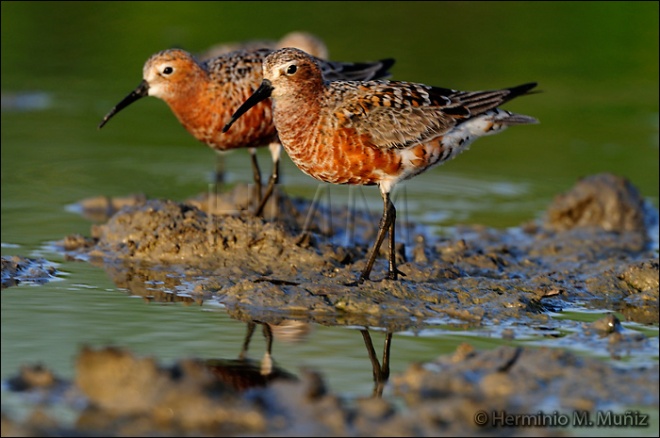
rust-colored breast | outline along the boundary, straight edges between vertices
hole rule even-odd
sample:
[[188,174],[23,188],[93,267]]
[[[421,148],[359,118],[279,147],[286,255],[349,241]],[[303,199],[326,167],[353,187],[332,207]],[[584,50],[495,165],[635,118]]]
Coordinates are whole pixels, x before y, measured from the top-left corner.
[[[186,130],[198,140],[217,150],[224,151],[239,148],[264,146],[276,139],[276,133],[272,116],[272,104],[270,99],[260,103],[238,120],[230,131],[222,134],[222,129],[236,109],[249,97],[253,90],[249,83],[239,81],[234,83],[207,83],[204,88],[178,97],[176,101],[167,103]],[[259,85],[255,83],[254,90]]]
[[401,171],[401,159],[396,150],[387,150],[373,146],[368,135],[357,133],[353,128],[340,128],[328,130],[319,129],[311,135],[302,133],[296,138],[286,142],[287,151],[293,162],[303,171],[313,177],[329,183],[342,184],[375,185],[385,176],[396,177]]

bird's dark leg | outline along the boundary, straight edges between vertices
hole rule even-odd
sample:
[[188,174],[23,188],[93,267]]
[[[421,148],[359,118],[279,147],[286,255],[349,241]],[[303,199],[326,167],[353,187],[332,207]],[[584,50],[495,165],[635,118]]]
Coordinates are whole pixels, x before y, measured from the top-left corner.
[[257,201],[259,205],[262,199],[261,190],[262,185],[261,178],[261,174],[260,169],[258,163],[256,149],[254,148],[248,148],[251,156],[251,160],[253,173],[253,179],[256,187],[257,197]]
[[398,271],[396,267],[395,244],[395,233],[396,211],[392,203],[389,204],[392,205],[392,217],[389,229],[389,261],[388,278],[392,280],[396,280],[397,278]]
[[255,215],[261,216],[268,200],[272,194],[274,190],[275,185],[279,182],[279,158],[281,146],[277,143],[274,143],[269,146],[273,160],[273,168],[266,191],[263,196],[255,212]]
[[[382,193],[384,204],[383,214],[379,223],[379,228],[375,243],[368,258],[367,264],[360,276],[357,282],[358,285],[368,279],[379,250],[382,243],[388,230],[390,231],[390,244],[393,248],[394,233],[393,231],[395,224],[396,214],[396,210],[392,202],[391,202],[389,193]],[[388,275],[390,279],[397,279],[397,272],[394,259],[391,250],[390,261],[390,271]]]

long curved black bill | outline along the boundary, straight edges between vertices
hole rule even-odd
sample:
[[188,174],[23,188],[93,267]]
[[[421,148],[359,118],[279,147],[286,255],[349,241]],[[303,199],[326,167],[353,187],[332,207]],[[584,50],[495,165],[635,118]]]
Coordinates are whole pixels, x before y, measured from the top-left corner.
[[273,89],[272,85],[270,81],[265,78],[258,89],[238,108],[232,116],[229,121],[224,127],[222,131],[224,133],[228,131],[233,123],[242,115],[255,105],[264,100],[270,96]]
[[148,95],[149,85],[144,79],[133,92],[128,95],[113,108],[111,110],[102,120],[98,126],[98,129],[101,129],[113,116],[126,107],[137,100]]

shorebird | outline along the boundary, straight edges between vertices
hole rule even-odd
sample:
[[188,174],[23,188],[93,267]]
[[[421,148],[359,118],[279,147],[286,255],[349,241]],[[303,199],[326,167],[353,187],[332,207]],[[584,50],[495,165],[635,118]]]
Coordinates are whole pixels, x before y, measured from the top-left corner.
[[[244,50],[251,51],[264,48],[275,50],[288,47],[292,47],[300,49],[315,57],[322,59],[329,59],[329,51],[323,40],[317,36],[305,31],[293,31],[284,35],[278,40],[265,39],[230,42],[221,43],[214,45],[201,53],[197,54],[197,58],[202,61],[220,56],[232,52],[239,50]],[[219,183],[224,182],[225,165],[223,153],[216,153],[216,167],[214,175],[214,182]],[[271,146],[271,156],[275,161],[276,157],[272,154],[277,154],[280,150],[278,142]]]
[[389,256],[388,279],[396,280],[401,272],[396,268],[395,251],[395,231],[396,211],[389,194],[396,184],[455,157],[479,137],[500,132],[508,126],[538,123],[534,117],[514,113],[498,108],[502,104],[533,89],[537,83],[490,91],[461,91],[401,81],[325,81],[318,62],[303,51],[286,47],[268,55],[263,64],[263,80],[261,85],[245,102],[228,121],[223,131],[228,131],[250,109],[269,97],[273,99],[273,119],[282,145],[294,163],[305,173],[319,180],[335,184],[378,185],[384,205],[377,235],[366,264],[355,284],[368,280],[380,247],[389,229]]
[[[239,50],[200,62],[189,52],[179,49],[168,49],[152,55],[146,62],[143,69],[143,79],[137,87],[121,101],[104,117],[99,125],[99,130],[117,113],[142,97],[151,96],[164,100],[185,129],[198,140],[219,152],[229,151],[239,148],[248,148],[251,155],[254,181],[257,188],[258,204],[255,213],[260,215],[279,177],[279,161],[281,148],[273,122],[270,100],[261,104],[247,117],[242,120],[231,134],[222,134],[223,124],[240,105],[262,82],[262,62],[273,49]],[[328,80],[344,79],[349,80],[381,78],[389,75],[388,69],[395,63],[391,58],[375,62],[353,63],[327,61],[315,58],[323,77]],[[261,194],[261,175],[256,157],[256,148],[268,145],[273,159],[273,170],[265,194]]]

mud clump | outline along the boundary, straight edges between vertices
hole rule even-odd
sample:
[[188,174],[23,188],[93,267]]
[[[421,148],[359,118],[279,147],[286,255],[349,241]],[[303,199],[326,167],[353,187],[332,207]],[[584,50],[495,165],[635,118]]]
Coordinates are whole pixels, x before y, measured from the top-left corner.
[[646,204],[635,187],[626,179],[610,174],[598,174],[581,179],[569,192],[557,196],[547,212],[547,218],[545,225],[550,229],[562,231],[578,227],[593,227],[607,231],[624,232],[630,231],[644,233],[647,225],[647,218],[645,214]]
[[[386,271],[386,248],[384,244],[369,281],[356,287],[348,287],[363,268],[377,227],[365,216],[355,218],[352,231],[336,226],[331,231],[336,235],[355,235],[352,246],[337,245],[323,227],[330,212],[335,224],[346,224],[347,209],[319,210],[308,221],[309,202],[278,196],[279,220],[254,217],[245,209],[245,189],[240,187],[211,201],[208,197],[180,203],[166,200],[148,200],[141,204],[124,207],[104,224],[93,226],[91,239],[66,238],[61,245],[71,257],[84,257],[105,268],[123,288],[126,277],[132,279],[129,290],[152,299],[161,299],[153,287],[140,288],[139,281],[163,281],[163,296],[177,295],[200,302],[214,300],[266,322],[274,309],[280,314],[301,314],[327,324],[358,324],[392,327],[429,318],[458,318],[475,325],[514,320],[519,324],[550,324],[546,310],[558,311],[584,302],[623,313],[633,321],[658,324],[658,254],[650,245],[649,228],[657,216],[626,179],[607,174],[581,179],[574,188],[556,198],[542,221],[523,224],[519,229],[499,230],[476,226],[456,226],[454,235],[432,241],[419,234],[411,248],[398,247],[399,270],[404,274],[398,282],[382,279]],[[225,214],[216,214],[199,208],[221,203]],[[233,211],[228,201],[237,202]]]
[[98,240],[97,248],[90,255],[100,254],[125,259],[133,259],[170,264],[185,263],[192,265],[196,262],[202,267],[212,266],[225,267],[240,267],[246,277],[252,272],[263,274],[284,263],[302,268],[307,264],[316,266],[325,264],[319,254],[311,251],[305,251],[295,245],[294,236],[288,233],[277,223],[245,215],[214,217],[190,205],[168,201],[151,200],[138,207],[128,208],[110,218],[107,224],[96,227],[95,236]]

